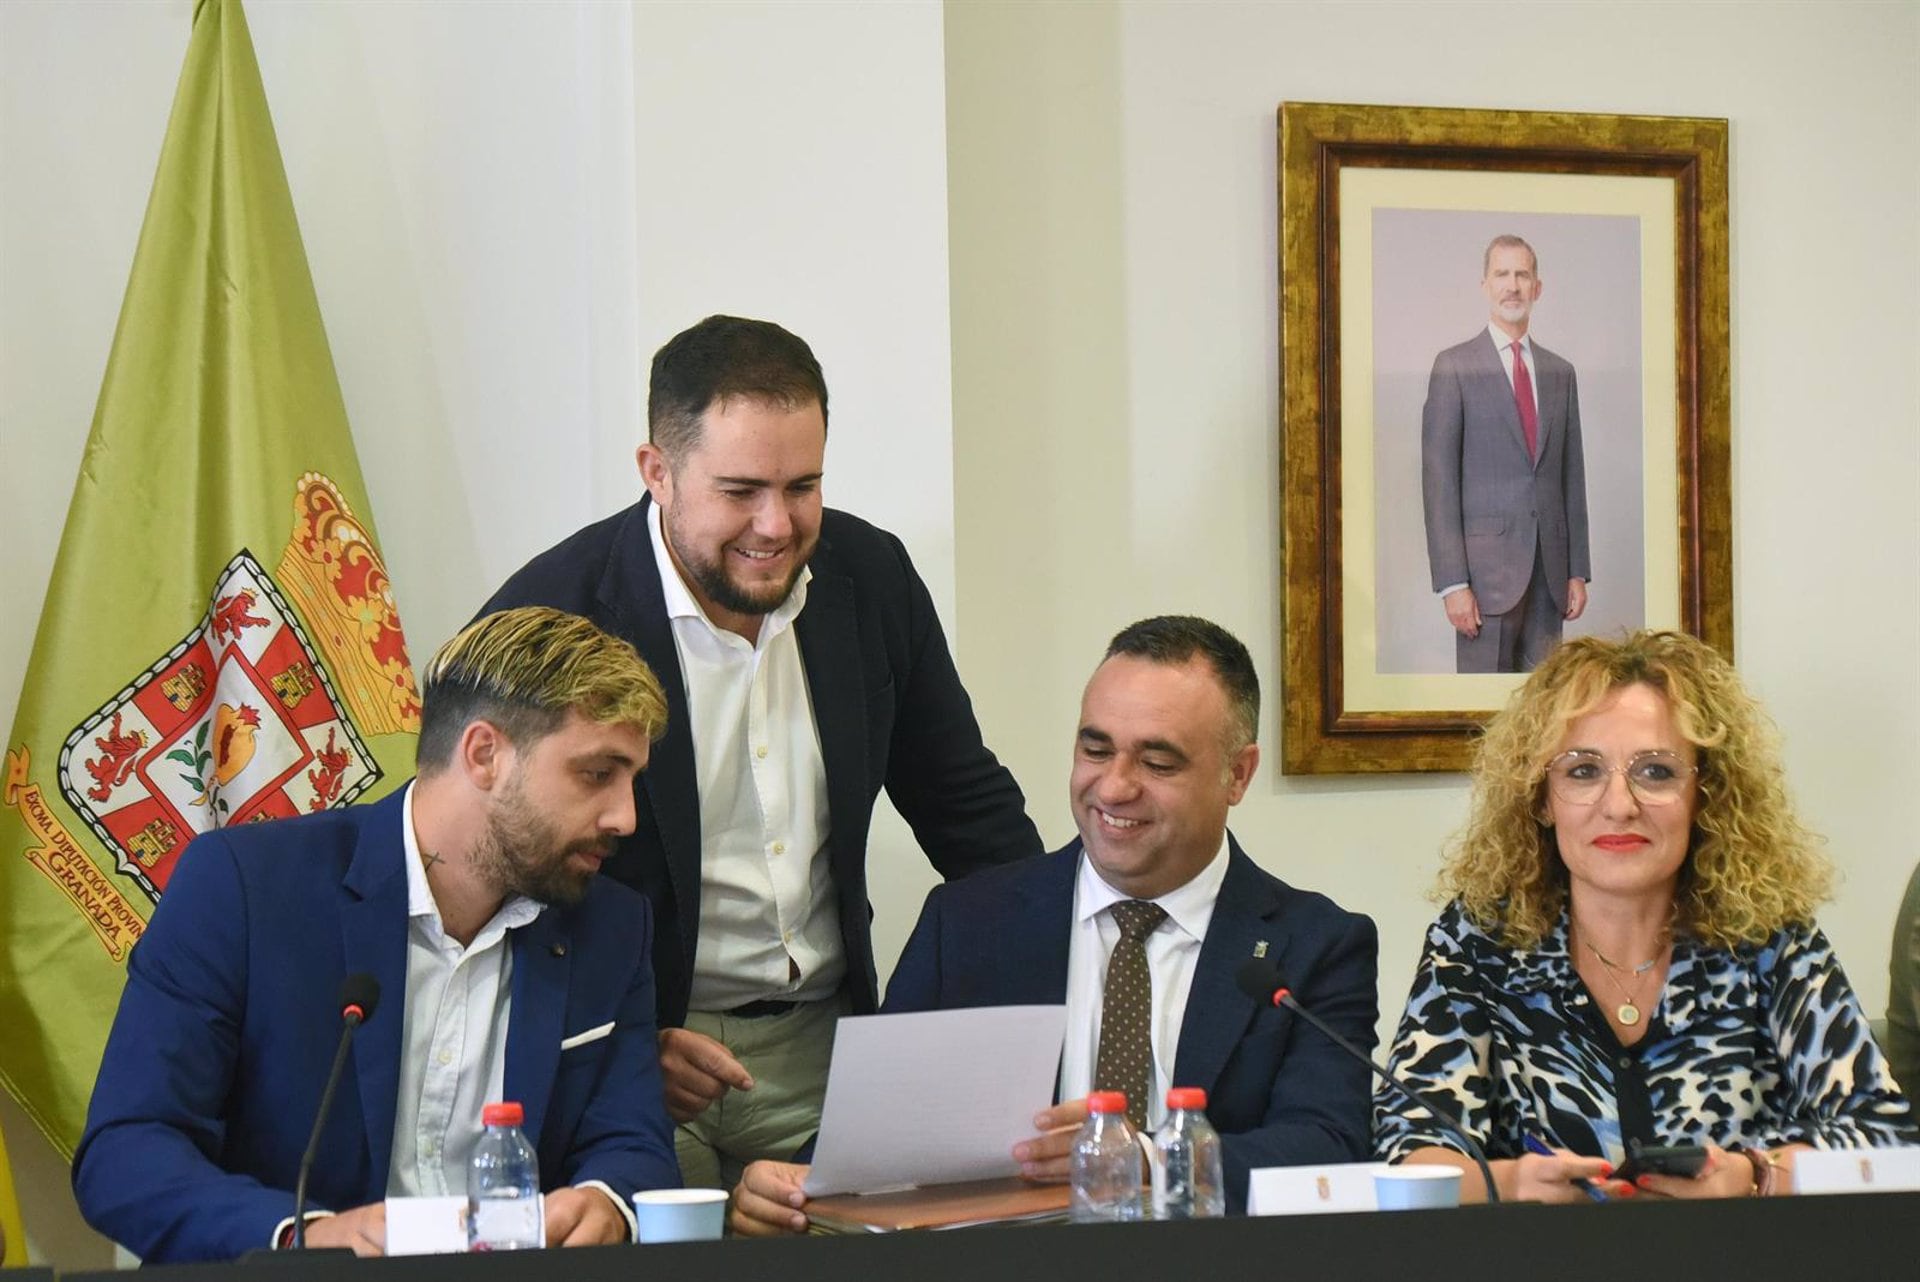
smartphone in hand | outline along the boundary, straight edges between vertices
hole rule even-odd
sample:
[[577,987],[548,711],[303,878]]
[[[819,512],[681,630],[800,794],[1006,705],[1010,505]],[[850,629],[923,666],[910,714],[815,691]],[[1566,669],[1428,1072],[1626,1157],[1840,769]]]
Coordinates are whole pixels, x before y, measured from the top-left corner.
[[1705,1166],[1708,1156],[1707,1148],[1695,1145],[1663,1146],[1630,1144],[1627,1160],[1614,1172],[1613,1179],[1634,1182],[1643,1174],[1669,1175],[1690,1178],[1698,1174]]

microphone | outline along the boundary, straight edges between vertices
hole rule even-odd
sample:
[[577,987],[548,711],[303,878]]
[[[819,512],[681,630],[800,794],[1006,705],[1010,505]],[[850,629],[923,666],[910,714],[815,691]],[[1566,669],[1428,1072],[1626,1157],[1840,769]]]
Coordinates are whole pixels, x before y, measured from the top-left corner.
[[1451,1112],[1424,1093],[1415,1089],[1372,1059],[1299,1002],[1283,981],[1278,965],[1272,960],[1252,958],[1242,964],[1236,974],[1236,983],[1241,991],[1257,1000],[1286,1008],[1318,1031],[1409,1100],[1426,1110],[1444,1130],[1460,1141],[1478,1168],[1484,1183],[1488,1203],[1497,1204],[1500,1200],[1491,1171],[1482,1149]]
[[305,1222],[304,1213],[308,1179],[355,1030],[371,1016],[377,1006],[380,994],[380,985],[373,975],[361,972],[348,975],[341,985],[339,1000],[342,1028],[340,1038],[317,1110],[312,1131],[298,1169],[293,1210],[292,1246],[296,1251],[305,1249]]

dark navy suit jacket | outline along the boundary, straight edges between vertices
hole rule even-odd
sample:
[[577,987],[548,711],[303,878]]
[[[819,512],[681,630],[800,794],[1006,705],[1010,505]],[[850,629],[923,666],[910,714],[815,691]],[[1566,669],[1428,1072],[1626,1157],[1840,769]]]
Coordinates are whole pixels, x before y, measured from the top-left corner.
[[[1195,970],[1175,1057],[1174,1084],[1206,1089],[1209,1118],[1222,1135],[1229,1205],[1244,1208],[1249,1170],[1266,1166],[1360,1161],[1370,1153],[1369,1071],[1288,1012],[1249,997],[1237,988],[1236,972],[1262,942],[1301,1002],[1358,1045],[1371,1050],[1376,1041],[1377,932],[1371,918],[1345,911],[1320,894],[1298,890],[1258,868],[1230,836],[1229,864]],[[898,1012],[982,1006],[1062,1003],[1066,996],[1074,895],[1081,845],[1078,839],[1059,851],[933,889],[889,984],[884,1011]]]
[[[970,701],[959,679],[928,592],[897,538],[851,515],[825,510],[805,606],[794,623],[823,754],[830,825],[828,843],[853,1013],[872,1013],[878,1001],[865,861],[872,806],[882,786],[938,871],[949,879],[1043,850],[1018,785],[983,743]],[[685,690],[646,516],[651,497],[572,536],[523,567],[483,607],[482,614],[522,605],[545,605],[582,615],[633,644],[663,682],[669,705],[669,724],[636,785],[637,827],[603,868],[608,875],[647,894],[658,925],[653,954],[663,1026],[684,1024],[696,947],[701,890],[701,835],[696,770]]]
[[[309,1204],[342,1211],[384,1198],[395,1121],[405,1005],[408,890],[401,831],[402,799],[398,793],[376,804],[205,833],[187,849],[129,963],[127,983],[106,1048],[73,1172],[76,1199],[88,1223],[150,1262],[227,1258],[267,1245],[276,1225],[291,1214],[296,1174],[339,1035],[339,994],[344,975],[367,971],[380,984],[381,998],[354,1043],[309,1181]],[[504,1093],[522,1104],[546,1189],[602,1179],[618,1194],[680,1184],[657,1064],[653,985],[647,960],[648,906],[625,888],[597,877],[582,904],[550,908],[510,936],[513,960]],[[610,1022],[613,1034],[561,1051],[561,1041]]]

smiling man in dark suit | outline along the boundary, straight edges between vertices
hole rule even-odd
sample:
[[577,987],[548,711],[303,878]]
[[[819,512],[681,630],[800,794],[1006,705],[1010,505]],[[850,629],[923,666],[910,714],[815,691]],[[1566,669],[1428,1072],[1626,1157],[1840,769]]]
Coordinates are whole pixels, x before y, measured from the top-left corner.
[[747,1160],[791,1153],[816,1128],[834,1024],[840,1014],[873,1012],[879,995],[870,935],[865,858],[872,805],[883,786],[937,869],[950,878],[1042,849],[1015,781],[986,748],[927,590],[896,537],[822,503],[828,389],[808,344],[771,322],[713,316],[671,340],[654,357],[649,394],[650,441],[636,453],[647,496],[627,510],[582,530],[515,573],[485,609],[537,602],[584,615],[632,643],[659,674],[669,697],[670,724],[636,790],[638,825],[607,864],[606,873],[645,892],[656,908],[662,1068],[683,1171],[689,1185],[729,1186]]
[[[1207,1114],[1222,1135],[1229,1207],[1244,1207],[1249,1171],[1264,1166],[1363,1160],[1369,1149],[1369,1073],[1319,1033],[1238,990],[1235,973],[1249,957],[1270,957],[1303,1003],[1364,1048],[1375,1044],[1377,936],[1373,922],[1262,871],[1244,852],[1225,824],[1257,773],[1258,682],[1247,649],[1224,629],[1203,619],[1165,615],[1134,624],[1115,637],[1083,696],[1069,793],[1080,837],[1062,850],[934,889],[888,987],[886,1012],[1065,1002],[1067,1014],[1058,1103],[1035,1118],[1037,1133],[1011,1155],[1031,1180],[1063,1181],[1089,1089],[1122,1089],[1137,1119],[1157,1126],[1169,1087],[1200,1087],[1208,1093]],[[732,1223],[740,1234],[800,1231],[806,1227],[803,1164],[768,1161],[752,1165],[734,1196]]]
[[1457,671],[1464,673],[1531,671],[1558,642],[1564,622],[1580,617],[1586,606],[1590,569],[1585,474],[1575,370],[1568,361],[1532,342],[1528,333],[1532,308],[1543,291],[1534,250],[1518,236],[1495,236],[1484,255],[1482,288],[1490,307],[1489,328],[1435,358],[1422,420],[1423,500],[1432,585],[1456,634]]

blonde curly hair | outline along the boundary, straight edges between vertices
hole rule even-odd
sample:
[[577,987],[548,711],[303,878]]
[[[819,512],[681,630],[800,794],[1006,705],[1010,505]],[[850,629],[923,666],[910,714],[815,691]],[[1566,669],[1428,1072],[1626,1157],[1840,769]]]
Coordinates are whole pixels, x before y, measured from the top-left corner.
[[1810,923],[1815,906],[1828,898],[1834,874],[1817,837],[1801,825],[1787,797],[1777,731],[1726,659],[1704,643],[1684,633],[1647,630],[1612,639],[1578,637],[1558,645],[1490,722],[1476,750],[1468,825],[1451,841],[1437,891],[1444,897],[1457,897],[1473,920],[1512,948],[1534,947],[1552,931],[1567,901],[1568,876],[1546,816],[1545,767],[1558,750],[1568,727],[1621,687],[1645,683],[1668,699],[1680,733],[1698,749],[1697,799],[1689,848],[1676,893],[1674,928],[1714,948],[1761,943],[1786,925]]

